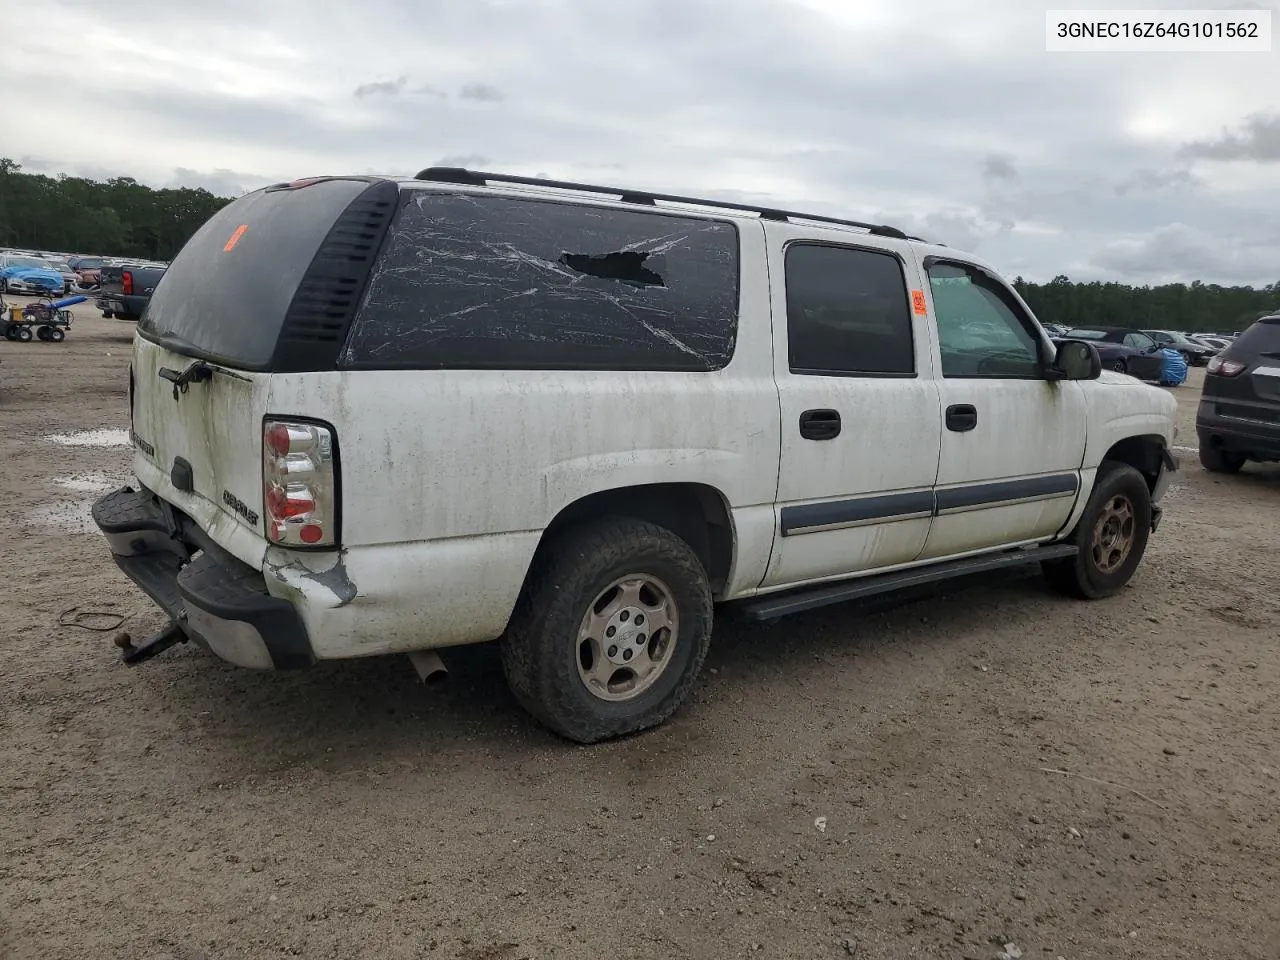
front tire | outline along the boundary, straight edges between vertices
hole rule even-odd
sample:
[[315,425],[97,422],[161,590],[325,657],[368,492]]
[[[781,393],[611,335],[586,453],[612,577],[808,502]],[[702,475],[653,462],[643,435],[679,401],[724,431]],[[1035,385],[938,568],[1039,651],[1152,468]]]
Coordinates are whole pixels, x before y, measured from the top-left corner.
[[1131,580],[1144,555],[1150,533],[1152,506],[1147,480],[1133,466],[1104,462],[1085,510],[1068,540],[1079,548],[1075,557],[1043,564],[1046,577],[1055,590],[1078,599],[1097,600],[1114,595]]
[[19,342],[30,342],[33,338],[32,329],[28,326],[20,326],[16,329],[14,338]]
[[1124,374],[1128,373],[1126,361],[1117,359],[1111,362],[1109,366],[1113,371]]
[[1209,472],[1227,474],[1234,474],[1239,472],[1247,460],[1243,455],[1232,453],[1206,443],[1202,442],[1199,446],[1199,459],[1203,467]]
[[591,743],[637,732],[660,724],[678,709],[692,689],[708,650],[713,622],[712,596],[706,572],[690,545],[663,527],[631,518],[615,517],[567,531],[550,543],[535,561],[500,647],[504,672],[512,692],[525,709],[553,731],[578,743]]

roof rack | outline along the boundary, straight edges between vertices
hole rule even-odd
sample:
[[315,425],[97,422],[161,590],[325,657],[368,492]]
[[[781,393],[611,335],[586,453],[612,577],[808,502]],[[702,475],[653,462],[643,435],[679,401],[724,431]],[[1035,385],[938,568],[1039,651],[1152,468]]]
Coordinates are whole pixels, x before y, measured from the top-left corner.
[[650,206],[659,201],[745,212],[757,214],[761,219],[784,222],[800,220],[834,224],[862,229],[873,235],[920,241],[919,237],[911,237],[895,227],[826,216],[752,205],[613,187],[489,172],[474,171],[459,167],[436,166],[424,169],[415,175],[416,180],[477,186],[486,186],[490,182],[508,183],[607,195],[618,197],[622,202]]

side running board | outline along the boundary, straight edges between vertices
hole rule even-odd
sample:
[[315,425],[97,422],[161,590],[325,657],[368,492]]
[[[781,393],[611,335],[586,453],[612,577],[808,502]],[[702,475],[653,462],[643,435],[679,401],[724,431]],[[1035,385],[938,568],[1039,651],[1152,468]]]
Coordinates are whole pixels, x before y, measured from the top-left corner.
[[733,604],[746,618],[757,621],[769,621],[788,615],[842,602],[867,598],[974,574],[1074,557],[1079,549],[1073,544],[1052,544],[1045,546],[1019,549],[943,562],[926,566],[783,592],[737,602]]

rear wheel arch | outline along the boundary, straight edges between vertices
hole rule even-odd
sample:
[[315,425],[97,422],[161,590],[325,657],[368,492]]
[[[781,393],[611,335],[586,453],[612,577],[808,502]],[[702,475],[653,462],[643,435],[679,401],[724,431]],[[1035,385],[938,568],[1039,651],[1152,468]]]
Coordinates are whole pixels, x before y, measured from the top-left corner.
[[692,548],[706,570],[713,595],[718,595],[728,583],[735,556],[735,535],[731,511],[724,494],[713,486],[690,482],[676,482],[614,488],[589,494],[565,506],[544,530],[534,557],[534,565],[565,530],[609,517],[628,517],[653,523],[674,533]]

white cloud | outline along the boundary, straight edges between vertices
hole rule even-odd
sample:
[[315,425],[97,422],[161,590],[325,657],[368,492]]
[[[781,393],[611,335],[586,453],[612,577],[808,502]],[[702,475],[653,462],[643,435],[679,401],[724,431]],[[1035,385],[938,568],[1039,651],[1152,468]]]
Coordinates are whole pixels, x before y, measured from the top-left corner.
[[[1280,258],[1280,176],[1272,111],[1280,70],[1273,55],[1046,54],[1042,8],[1015,0],[651,0],[641,7],[588,0],[376,0],[317,9],[303,0],[208,0],[196,5],[112,0],[109,18],[98,0],[47,0],[6,11],[6,31],[23,37],[23,58],[0,58],[0,88],[9,102],[53,104],[53,109],[8,111],[0,131],[0,152],[43,172],[130,176],[155,185],[189,184],[232,193],[301,175],[372,171],[410,174],[443,158],[498,169],[756,201],[892,223],[980,253],[1005,271],[1045,280],[1059,273],[1145,282],[1160,277],[1271,282]],[[93,38],[70,48],[42,24],[93,21]],[[58,62],[57,71],[29,70],[31,63]],[[1133,6],[1089,0],[1089,8]]]

